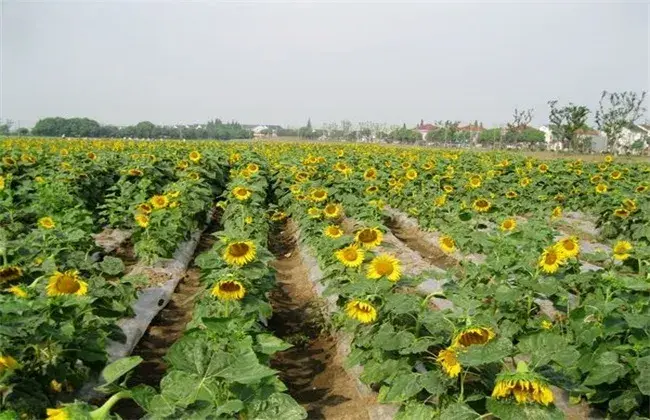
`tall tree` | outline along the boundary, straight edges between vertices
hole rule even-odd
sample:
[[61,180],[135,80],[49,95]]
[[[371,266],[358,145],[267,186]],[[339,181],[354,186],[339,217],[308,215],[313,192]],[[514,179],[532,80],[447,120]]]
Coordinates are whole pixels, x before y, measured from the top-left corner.
[[608,152],[612,152],[616,143],[620,138],[624,128],[628,127],[635,123],[647,110],[643,105],[647,92],[643,91],[639,96],[636,92],[629,91],[619,92],[611,92],[603,91],[599,103],[599,108],[595,115],[595,120],[599,130],[603,131],[607,138],[607,146]]
[[553,100],[548,102],[550,109],[549,119],[551,132],[556,137],[560,139],[564,148],[577,150],[579,144],[578,131],[583,130],[588,128],[586,124],[587,118],[590,111],[586,106],[580,106],[570,103],[566,106],[559,108],[557,104],[558,100]]

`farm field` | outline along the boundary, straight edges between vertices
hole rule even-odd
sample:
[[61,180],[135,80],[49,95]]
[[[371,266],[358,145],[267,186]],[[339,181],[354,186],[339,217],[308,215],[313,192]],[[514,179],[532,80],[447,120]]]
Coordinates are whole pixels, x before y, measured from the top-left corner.
[[607,156],[585,159],[526,156],[520,153],[459,151],[375,145],[265,142],[74,140],[7,138],[0,143],[0,419],[306,419],[524,419],[650,418],[650,162]]

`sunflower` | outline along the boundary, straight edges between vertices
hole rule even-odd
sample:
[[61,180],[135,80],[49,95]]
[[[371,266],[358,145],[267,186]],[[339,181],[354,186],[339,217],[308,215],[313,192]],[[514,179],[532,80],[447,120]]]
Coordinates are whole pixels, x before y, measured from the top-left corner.
[[270,216],[271,221],[277,222],[282,221],[287,218],[287,214],[281,211],[276,211]]
[[607,155],[608,156],[605,156],[604,160],[606,161],[604,162],[611,163],[613,161],[613,157],[611,155]]
[[72,420],[72,416],[65,407],[61,408],[57,408],[59,409],[51,408],[47,408],[46,411],[47,416],[46,420]]
[[255,163],[249,163],[246,168],[247,170],[253,174],[257,173],[259,170],[259,166]]
[[371,167],[372,168],[368,168],[364,173],[364,179],[367,180],[375,180],[377,175],[377,173],[376,169]]
[[578,255],[580,251],[580,247],[579,243],[578,238],[574,236],[570,236],[562,239],[558,241],[555,247],[558,252],[562,257],[562,259],[566,259],[574,257]]
[[63,273],[56,271],[49,279],[48,285],[46,289],[48,296],[55,296],[73,294],[80,296],[87,294],[88,288],[87,283],[80,278],[77,270],[69,270]]
[[444,235],[439,238],[438,243],[442,251],[448,254],[450,254],[456,251],[456,245],[454,240],[451,236],[445,235]]
[[345,307],[345,311],[347,316],[360,322],[366,324],[371,323],[376,320],[377,316],[377,311],[371,303],[367,301],[359,300],[355,299],[347,303]]
[[590,181],[591,183],[596,184],[600,183],[602,180],[602,176],[598,174],[591,176]]
[[433,203],[435,207],[439,207],[438,208],[442,207],[446,204],[447,198],[446,194],[441,194],[435,198]]
[[141,213],[137,213],[134,218],[135,221],[137,225],[143,228],[147,228],[150,220],[148,215]]
[[545,330],[549,330],[553,328],[553,323],[547,320],[543,320],[541,323],[541,328]]
[[516,191],[510,190],[506,192],[505,196],[510,199],[515,198],[519,195],[515,192]]
[[13,158],[6,156],[8,157],[3,157],[3,163],[8,166],[16,165],[14,164],[16,163],[15,160]]
[[478,212],[487,212],[491,207],[491,203],[486,199],[480,198],[482,199],[478,199],[473,202],[473,208]]
[[252,261],[256,258],[256,245],[251,241],[235,241],[228,244],[225,249],[222,256],[226,263],[233,265],[242,266]]
[[473,175],[475,176],[470,177],[469,182],[469,187],[474,189],[480,187],[482,183],[482,179],[481,176],[477,175]]
[[190,180],[197,181],[200,179],[200,175],[198,173],[194,172],[188,174],[188,177]]
[[465,328],[458,333],[454,338],[451,346],[455,348],[460,347],[468,347],[472,345],[478,344],[480,345],[485,344],[490,341],[495,337],[494,331],[488,327],[482,327],[474,326]]
[[559,207],[555,207],[552,211],[551,217],[552,219],[556,219],[562,217],[562,212],[563,214],[562,208],[558,206]]
[[526,177],[525,177],[521,179],[519,183],[521,187],[527,187],[531,182],[530,178]]
[[28,293],[21,286],[15,285],[6,290],[6,291],[15,295],[16,297],[21,298],[26,298],[28,297]]
[[335,225],[329,225],[323,231],[324,235],[330,238],[338,238],[342,236],[344,232],[343,231],[339,226]]
[[375,228],[365,228],[358,231],[355,236],[355,240],[362,245],[365,249],[371,249],[381,244],[383,237],[383,233],[379,229]]
[[87,154],[87,158],[91,160],[95,160],[97,159],[97,155],[93,152],[88,152]]
[[414,169],[408,169],[405,175],[408,180],[415,180],[418,176],[418,174],[416,170]]
[[331,203],[327,205],[326,205],[323,211],[325,218],[330,219],[335,219],[341,216],[342,212],[342,208],[340,204]]
[[633,247],[631,243],[627,241],[617,241],[613,248],[613,256],[616,260],[623,261],[630,257],[629,251],[631,251]]
[[253,192],[249,189],[241,186],[236,186],[232,191],[233,196],[237,199],[241,201],[243,201],[247,200],[251,197],[252,193]]
[[625,209],[621,208],[617,208],[619,209],[614,210],[614,215],[621,218],[625,218],[629,216],[629,211]]
[[401,273],[401,264],[398,259],[391,255],[386,254],[382,254],[375,257],[369,264],[367,272],[367,278],[375,280],[383,277],[394,282],[400,279]]
[[52,379],[50,383],[50,389],[54,392],[58,393],[62,391],[63,385],[55,379]]
[[631,199],[624,199],[622,203],[624,208],[629,211],[632,212],[633,212],[637,209],[637,205],[635,201]]
[[603,183],[600,183],[596,185],[595,189],[596,193],[602,194],[607,192],[608,191],[608,187],[607,185]]
[[143,171],[139,169],[135,168],[132,168],[128,170],[129,177],[130,176],[134,176],[138,177],[143,175]]
[[319,188],[320,189],[315,189],[310,192],[310,197],[312,201],[319,202],[325,201],[327,199],[328,195],[327,191],[325,189]]
[[545,249],[542,254],[539,260],[538,265],[543,271],[550,274],[555,273],[559,269],[560,265],[564,263],[564,259],[562,254],[553,246],[552,246]]
[[23,272],[21,268],[17,266],[8,266],[0,268],[0,284],[6,283],[18,279],[22,276]]
[[307,210],[307,212],[308,216],[313,219],[315,219],[320,218],[322,214],[320,209],[319,209],[315,207],[312,207]]
[[221,280],[213,287],[211,293],[212,295],[220,299],[225,301],[230,300],[241,300],[245,296],[246,290],[244,285],[240,281],[229,279]]
[[648,187],[644,185],[640,185],[636,187],[635,190],[636,193],[644,193],[648,188]]
[[191,151],[188,156],[190,160],[191,161],[195,163],[199,162],[202,156],[201,155],[198,151]]
[[155,195],[149,200],[154,209],[162,209],[168,206],[169,202],[169,200],[167,196],[163,195]]
[[516,220],[512,218],[508,218],[503,221],[500,226],[500,229],[505,232],[506,231],[511,231],[515,229],[517,225],[517,224]]
[[51,217],[43,217],[38,220],[38,225],[43,228],[46,229],[53,229],[56,225],[54,221]]
[[353,244],[346,247],[335,252],[335,255],[338,260],[347,267],[359,267],[363,263],[364,257],[364,253],[363,249],[359,249],[357,245]]
[[449,185],[444,185],[443,188],[444,192],[448,194],[453,192],[454,190],[453,186]]
[[5,188],[5,179],[4,177],[0,175],[0,191],[4,190]]
[[0,375],[2,375],[5,371],[14,370],[20,368],[20,364],[11,356],[6,355],[4,356],[0,354]]
[[183,160],[182,160],[177,163],[177,168],[183,170],[189,167],[189,163],[187,161]]
[[497,399],[503,399],[513,397],[518,404],[535,403],[547,406],[552,403],[554,399],[553,394],[545,379],[538,375],[529,371],[526,363],[519,361],[516,372],[506,372],[500,373],[497,377],[496,383],[492,393],[492,398]]
[[458,360],[456,351],[453,347],[449,347],[449,348],[441,350],[435,360],[441,365],[443,370],[449,377],[454,378],[458,376],[461,371],[461,366]]
[[610,178],[614,180],[619,180],[622,176],[622,172],[621,172],[617,170],[615,171],[614,171],[610,174]]
[[368,186],[365,190],[365,193],[369,195],[371,194],[375,194],[379,189],[376,185],[370,185],[372,186]]

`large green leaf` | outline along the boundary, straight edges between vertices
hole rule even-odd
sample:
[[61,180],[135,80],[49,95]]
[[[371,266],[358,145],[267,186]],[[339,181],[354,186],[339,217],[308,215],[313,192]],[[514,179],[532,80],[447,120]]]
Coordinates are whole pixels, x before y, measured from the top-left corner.
[[419,310],[422,299],[416,295],[408,294],[394,293],[389,295],[383,308],[386,312],[392,312],[396,314],[403,314],[413,312]]
[[481,416],[470,407],[465,404],[461,403],[455,403],[446,407],[440,414],[440,420],[475,420]]
[[390,386],[386,385],[382,386],[378,395],[378,401],[392,403],[403,402],[414,396],[421,391],[423,387],[419,380],[419,374],[415,373],[406,373],[398,376],[391,382]]
[[499,362],[510,355],[512,348],[512,344],[508,339],[500,338],[483,345],[472,345],[458,353],[458,358],[461,365],[469,367],[474,366],[478,366],[486,364]]
[[228,353],[216,349],[216,343],[211,343],[209,339],[203,335],[196,334],[184,336],[171,347],[165,357],[171,368],[188,372],[195,373],[200,376],[211,377],[228,365]]
[[411,403],[404,405],[397,415],[396,414],[395,420],[430,420],[434,419],[436,413],[433,407],[417,402],[411,402]]
[[489,398],[486,405],[489,411],[502,420],[519,420],[523,419],[530,420],[563,420],[564,416],[563,413],[553,406],[546,407],[541,405],[533,404],[519,404],[511,402],[496,400]]
[[640,373],[635,381],[641,392],[645,395],[650,395],[650,356],[646,356],[638,359],[636,363],[636,367]]
[[114,257],[110,256],[106,256],[100,264],[101,268],[103,272],[109,275],[115,275],[119,274],[123,272],[125,268],[123,261],[119,258]]
[[302,420],[307,418],[307,414],[304,408],[299,405],[293,398],[283,393],[274,393],[266,399],[262,401],[258,400],[251,404],[249,411],[249,415],[246,416],[247,419],[256,420]]
[[250,384],[258,382],[262,379],[274,375],[276,371],[264,365],[260,364],[255,353],[249,349],[242,353],[231,353],[227,354],[226,359],[227,365],[222,369],[215,373],[216,376],[223,378],[229,381],[236,382],[243,384]]
[[105,385],[111,384],[130,371],[142,362],[142,357],[138,356],[132,356],[119,359],[112,363],[106,366],[103,370],[101,375],[105,382],[104,386]]
[[555,361],[563,366],[571,366],[575,364],[581,355],[575,348],[571,347],[565,338],[559,334],[542,332],[522,338],[517,346],[520,352],[530,355],[532,363],[539,365],[543,365],[547,364],[551,361]]
[[260,334],[256,336],[259,351],[264,354],[270,355],[278,352],[283,351],[293,346],[292,345],[270,334]]
[[449,379],[442,374],[439,370],[432,370],[422,374],[419,378],[419,382],[424,388],[428,392],[434,396],[440,396],[446,393],[448,387],[450,383]]
[[604,383],[611,384],[615,382],[627,373],[626,367],[622,364],[618,362],[618,355],[614,352],[604,352],[598,356],[595,366],[590,367],[589,374],[582,385],[591,386],[599,385]]

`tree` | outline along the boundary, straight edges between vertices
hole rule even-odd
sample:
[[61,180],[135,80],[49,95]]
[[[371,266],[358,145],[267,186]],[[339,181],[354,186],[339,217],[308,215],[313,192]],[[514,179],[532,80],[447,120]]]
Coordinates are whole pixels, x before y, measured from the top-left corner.
[[17,134],[21,136],[25,136],[29,135],[29,129],[24,127],[20,127],[16,132]]
[[459,140],[461,140],[458,134],[460,121],[454,121],[449,120],[445,121],[438,121],[434,124],[440,128],[428,132],[426,136],[426,140],[430,142],[435,142],[454,143]]
[[399,142],[412,144],[417,142],[421,139],[421,135],[417,132],[413,130],[409,129],[405,125],[402,127],[392,131],[388,136],[390,139],[399,141]]
[[562,142],[563,148],[567,148],[577,150],[579,145],[578,131],[587,129],[586,121],[590,110],[585,106],[578,106],[571,103],[561,108],[557,106],[557,100],[553,100],[548,102],[550,109],[549,119],[551,132],[556,137]]
[[603,131],[607,138],[607,148],[608,152],[612,152],[616,143],[621,136],[623,129],[632,125],[647,111],[643,105],[647,92],[643,91],[639,96],[636,92],[628,91],[619,93],[615,92],[611,93],[603,90],[599,103],[599,108],[595,115],[595,120],[599,130]]

